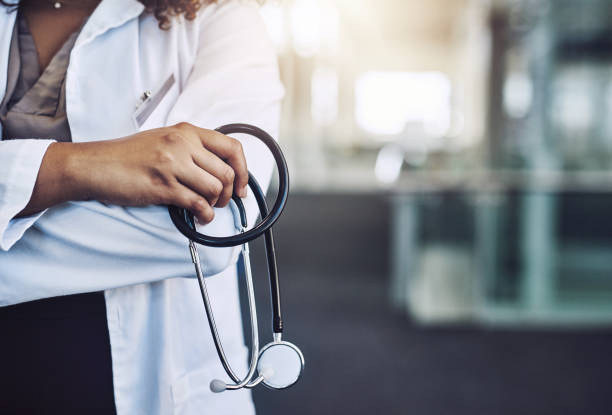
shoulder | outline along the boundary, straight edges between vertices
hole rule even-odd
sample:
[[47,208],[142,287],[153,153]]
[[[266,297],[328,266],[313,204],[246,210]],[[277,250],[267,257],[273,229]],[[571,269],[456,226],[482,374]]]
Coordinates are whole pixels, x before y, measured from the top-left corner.
[[[245,38],[252,37],[251,41],[263,41],[267,39],[267,32],[262,18],[259,12],[259,3],[255,0],[218,0],[215,2],[207,3],[199,10],[195,19],[189,21],[182,15],[171,20],[171,27],[167,30],[155,29],[156,35],[151,37],[156,41],[160,38],[169,38],[183,43],[183,47],[198,49],[203,43],[207,44],[222,38],[239,36]],[[141,22],[150,29],[157,26],[157,22],[153,15],[146,15]]]
[[254,0],[220,0],[216,3],[209,5],[203,10],[197,22],[199,33],[199,48],[205,48],[209,50],[227,48],[232,50],[234,54],[249,56],[257,54],[276,59],[274,47],[268,33],[262,17],[259,11],[259,3]]
[[258,11],[259,7],[259,3],[254,0],[219,0],[215,2],[207,4],[199,11],[197,20],[202,24],[210,23],[220,19],[225,19],[227,23],[231,23],[239,25],[247,20],[255,19],[259,21],[259,15]]
[[219,0],[215,3],[209,4],[199,11],[198,16],[194,22],[198,29],[200,34],[212,37],[227,34],[242,34],[249,32],[257,38],[266,33],[265,26],[262,18],[259,12],[259,3],[254,0]]

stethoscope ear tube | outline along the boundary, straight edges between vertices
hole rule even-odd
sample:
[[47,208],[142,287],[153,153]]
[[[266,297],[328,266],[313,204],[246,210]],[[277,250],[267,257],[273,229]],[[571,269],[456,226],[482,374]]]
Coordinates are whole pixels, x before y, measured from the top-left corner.
[[[281,312],[280,290],[277,266],[275,246],[272,230],[273,229],[269,228],[264,231],[264,238],[266,253],[268,272],[270,283],[271,300],[273,321],[272,325],[274,333],[283,333],[283,324]],[[269,214],[264,194],[259,185],[252,175],[249,174],[249,185],[253,191],[257,202],[261,217],[267,217]],[[281,208],[284,208],[284,202]]]
[[[247,124],[227,124],[215,130],[225,135],[243,133],[256,137],[266,145],[274,157],[278,169],[279,181],[279,188],[276,200],[270,212],[268,210],[264,194],[256,179],[249,172],[249,179],[248,184],[256,199],[262,220],[251,229],[235,235],[223,237],[214,237],[197,232],[193,218],[188,210],[174,206],[167,207],[172,221],[179,231],[190,240],[199,244],[212,247],[229,247],[242,245],[264,235],[267,258],[267,263],[270,283],[274,333],[282,333],[283,325],[281,314],[280,294],[274,242],[271,228],[281,215],[287,200],[289,191],[288,168],[282,152],[276,141],[265,131],[257,127]],[[241,224],[246,227],[246,214],[241,200],[236,197],[232,197],[240,213]]]

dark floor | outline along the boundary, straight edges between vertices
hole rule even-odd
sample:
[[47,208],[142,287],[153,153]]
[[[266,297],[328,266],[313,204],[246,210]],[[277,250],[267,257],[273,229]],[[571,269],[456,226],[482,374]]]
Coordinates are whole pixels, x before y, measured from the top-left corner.
[[[259,415],[345,414],[612,414],[612,330],[552,330],[542,331],[494,330],[475,327],[423,328],[412,323],[405,317],[391,311],[387,299],[388,257],[388,204],[382,196],[291,195],[286,212],[276,228],[276,234],[283,293],[286,330],[285,338],[301,346],[306,359],[306,368],[300,383],[286,391],[272,391],[261,388],[254,394]],[[254,248],[253,257],[258,278],[263,278],[261,248]],[[257,279],[260,311],[268,302],[263,279]],[[262,328],[263,342],[269,338],[268,325]]]

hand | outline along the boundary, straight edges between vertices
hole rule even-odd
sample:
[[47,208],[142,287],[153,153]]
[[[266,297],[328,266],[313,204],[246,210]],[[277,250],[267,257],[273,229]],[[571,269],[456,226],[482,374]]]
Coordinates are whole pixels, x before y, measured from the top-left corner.
[[[96,200],[124,206],[140,206],[156,204],[174,205],[189,209],[202,224],[212,221],[214,214],[212,207],[222,207],[227,205],[234,191],[241,197],[245,197],[248,178],[245,156],[239,141],[212,130],[202,129],[187,123],[181,123],[174,126],[144,131],[127,137],[113,140],[84,143],[55,143],[50,146],[43,161],[42,171],[46,164],[64,165],[62,184],[69,186],[63,200]],[[37,183],[39,189],[45,188]]]

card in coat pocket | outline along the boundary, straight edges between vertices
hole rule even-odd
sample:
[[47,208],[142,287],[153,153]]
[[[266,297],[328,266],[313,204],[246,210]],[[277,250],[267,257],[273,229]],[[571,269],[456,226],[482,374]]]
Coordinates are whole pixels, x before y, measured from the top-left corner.
[[159,104],[167,94],[175,82],[174,74],[171,74],[169,78],[164,82],[160,89],[150,96],[146,98],[133,114],[133,118],[138,128],[142,127],[142,126],[153,112],[157,108]]

